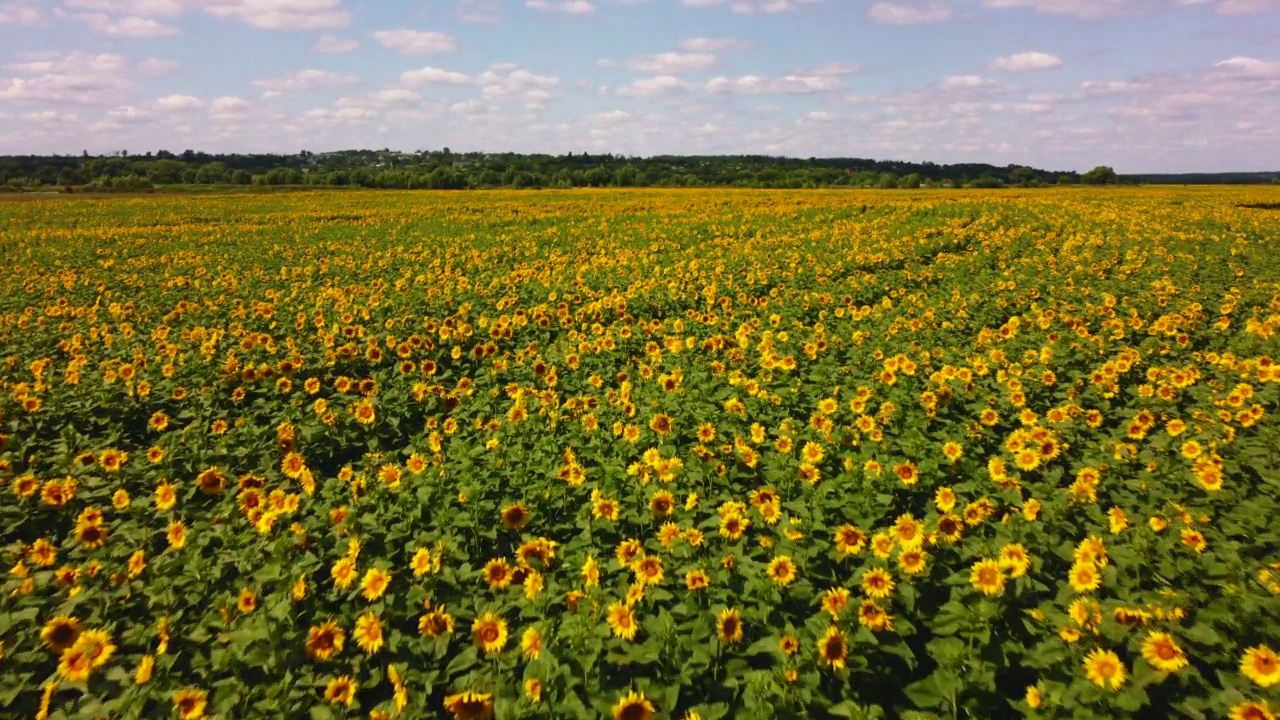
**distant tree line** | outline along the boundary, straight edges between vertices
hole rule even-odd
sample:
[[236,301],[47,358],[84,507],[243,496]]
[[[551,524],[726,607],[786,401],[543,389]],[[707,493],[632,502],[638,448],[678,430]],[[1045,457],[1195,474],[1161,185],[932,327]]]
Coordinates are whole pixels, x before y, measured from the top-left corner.
[[[1179,176],[1120,176],[1111,167],[1100,167],[1083,174],[1012,165],[918,163],[851,158],[792,158],[754,155],[736,156],[657,156],[644,158],[609,154],[570,153],[562,155],[499,153],[455,153],[446,148],[436,151],[352,150],[317,154],[305,151],[294,154],[212,154],[188,150],[180,154],[162,151],[140,155],[122,151],[105,156],[0,156],[0,186],[26,188],[47,186],[129,191],[176,185],[347,186],[398,189],[539,188],[610,187],[878,188],[1043,186],[1070,184],[1107,184],[1149,182],[1187,182]],[[1273,176],[1236,173],[1229,182],[1269,182]],[[1214,176],[1197,175],[1195,182],[1214,182]]]

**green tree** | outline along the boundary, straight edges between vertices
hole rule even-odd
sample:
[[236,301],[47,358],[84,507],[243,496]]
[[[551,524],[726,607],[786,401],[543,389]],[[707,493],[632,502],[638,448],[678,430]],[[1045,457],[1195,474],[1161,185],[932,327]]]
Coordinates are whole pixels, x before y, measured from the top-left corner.
[[1093,185],[1114,184],[1119,183],[1119,177],[1115,171],[1109,166],[1098,166],[1083,175],[1081,181],[1085,184]]

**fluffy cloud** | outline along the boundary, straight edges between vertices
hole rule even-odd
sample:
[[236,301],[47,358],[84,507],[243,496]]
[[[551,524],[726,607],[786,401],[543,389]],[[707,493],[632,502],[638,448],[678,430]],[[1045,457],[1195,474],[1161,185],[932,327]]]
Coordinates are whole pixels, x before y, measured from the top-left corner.
[[996,58],[988,64],[989,69],[1010,72],[1022,72],[1057,68],[1062,66],[1062,60],[1056,56],[1041,52],[1031,51]]
[[15,73],[16,77],[0,78],[0,100],[19,102],[38,102],[60,104],[97,104],[114,99],[132,87],[126,60],[122,56],[111,54],[91,54],[76,52],[63,55],[49,55],[39,59],[6,65],[5,70]]
[[357,50],[361,45],[359,41],[352,39],[340,37],[328,34],[324,34],[319,37],[314,46],[314,51],[325,54],[342,54],[351,52]]
[[1155,4],[1155,0],[984,0],[986,6],[994,8],[1010,8],[1027,7],[1043,13],[1070,16],[1082,19],[1094,19],[1135,14],[1150,10]]
[[0,25],[10,24],[27,25],[35,25],[41,21],[42,15],[38,7],[30,2],[22,1],[14,2],[0,2]]
[[899,25],[908,25],[946,21],[952,17],[952,10],[945,0],[881,0],[871,4],[866,13],[867,17],[878,22]]
[[714,78],[706,83],[705,89],[712,94],[733,94],[750,95],[773,94],[811,94],[831,91],[839,87],[837,79],[832,76],[806,75],[789,75],[777,78],[772,78],[753,75],[746,75],[733,79],[722,76]]
[[403,83],[411,87],[416,86],[432,84],[457,85],[468,85],[471,81],[470,77],[462,73],[429,66],[419,69],[405,72],[400,76]]
[[616,93],[621,96],[648,96],[672,94],[688,91],[696,86],[673,75],[659,75],[654,77],[641,79],[634,81],[628,85],[617,89]]
[[152,18],[136,16],[113,17],[103,13],[69,13],[70,18],[83,23],[92,31],[98,34],[120,37],[147,38],[170,36],[179,33],[177,28]]
[[741,14],[751,14],[764,13],[768,14],[794,11],[806,5],[814,5],[823,0],[680,0],[683,4],[695,7],[709,7],[727,5],[733,12]]
[[359,82],[359,77],[351,75],[342,75],[328,71],[313,69],[306,69],[289,76],[254,80],[250,84],[266,91],[277,92],[300,91],[354,84]]
[[146,76],[153,77],[157,77],[169,75],[177,71],[180,66],[179,62],[168,60],[152,58],[143,61],[138,64],[137,68],[140,73]]
[[174,94],[155,100],[154,105],[157,110],[165,112],[182,112],[203,109],[206,105],[200,98],[188,95]]
[[661,74],[674,74],[703,71],[713,68],[716,64],[716,56],[708,53],[683,53],[668,52],[638,57],[627,62],[627,67],[632,70],[643,72]]
[[683,50],[696,53],[711,53],[744,50],[750,47],[751,43],[747,41],[731,38],[692,37],[680,42],[679,46]]
[[403,29],[379,31],[372,33],[372,37],[384,46],[406,55],[415,54],[447,53],[457,51],[457,44],[455,38],[443,33],[432,31],[419,31]]
[[246,117],[250,109],[250,104],[241,98],[232,96],[224,96],[216,99],[210,104],[211,116],[216,120],[237,120]]
[[587,0],[526,0],[526,7],[534,10],[559,12],[567,14],[583,15],[594,13],[596,9],[595,5]]
[[200,8],[217,17],[243,22],[252,26],[264,29],[293,30],[309,30],[345,26],[351,22],[350,14],[342,8],[342,0],[183,0],[187,4]]

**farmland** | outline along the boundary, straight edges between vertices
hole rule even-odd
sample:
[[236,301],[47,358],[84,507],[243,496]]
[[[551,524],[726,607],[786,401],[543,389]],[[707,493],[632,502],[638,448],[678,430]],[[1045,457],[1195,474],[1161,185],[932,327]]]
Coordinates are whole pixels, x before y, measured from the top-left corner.
[[0,560],[0,707],[20,717],[588,718],[1171,717],[1264,720],[1280,712],[1280,342],[1280,190],[1265,187],[912,191],[317,192],[0,200]]

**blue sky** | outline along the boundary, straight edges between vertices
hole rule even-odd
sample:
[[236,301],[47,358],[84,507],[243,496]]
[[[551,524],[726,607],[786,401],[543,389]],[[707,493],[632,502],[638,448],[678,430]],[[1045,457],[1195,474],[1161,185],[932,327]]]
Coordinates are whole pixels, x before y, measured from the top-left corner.
[[318,151],[356,147],[546,152],[683,153],[749,153],[995,163],[1082,170],[1109,163],[1122,172],[1280,170],[1280,0],[378,0],[0,0],[0,153],[100,152],[117,150]]

